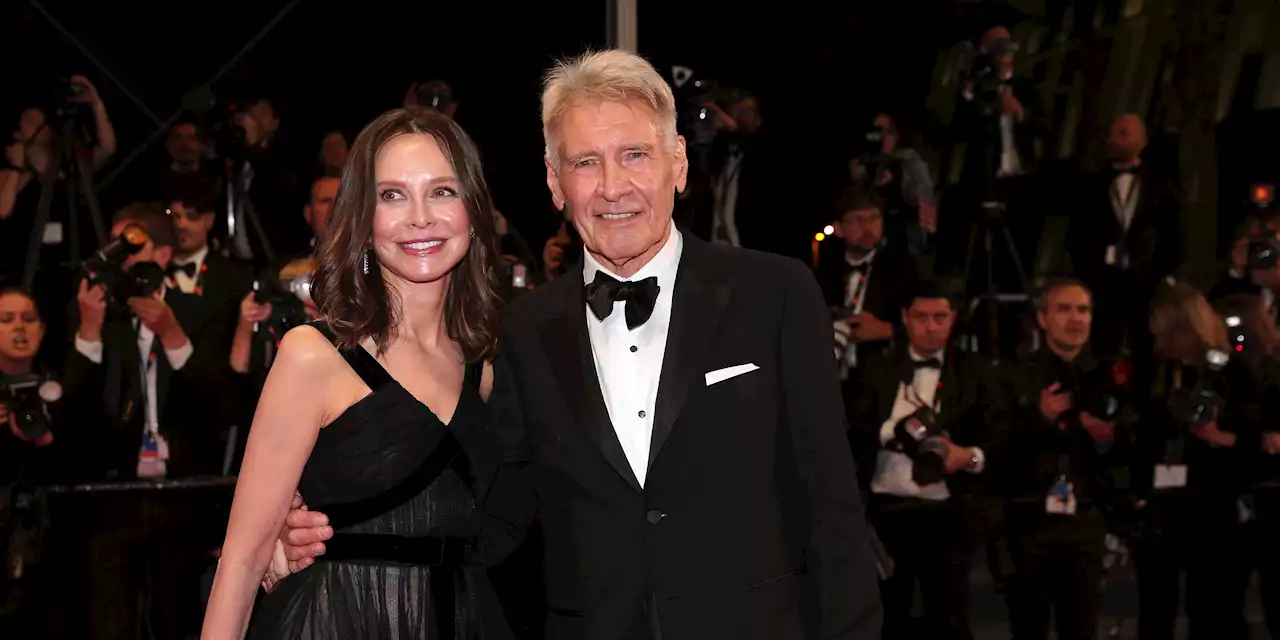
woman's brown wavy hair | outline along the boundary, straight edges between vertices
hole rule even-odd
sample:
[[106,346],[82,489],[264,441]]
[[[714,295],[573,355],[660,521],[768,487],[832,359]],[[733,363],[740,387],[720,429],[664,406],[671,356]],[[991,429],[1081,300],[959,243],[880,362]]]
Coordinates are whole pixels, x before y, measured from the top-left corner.
[[[379,151],[395,136],[410,134],[430,135],[449,160],[460,184],[461,194],[473,233],[467,253],[450,274],[443,315],[449,337],[460,345],[468,361],[491,358],[496,350],[496,324],[500,303],[496,266],[497,250],[492,201],[482,171],[478,151],[472,140],[453,120],[433,110],[414,108],[393,109],[372,121],[358,134],[342,173],[340,189],[328,227],[328,238],[319,251],[312,293],[317,306],[342,345],[354,345],[371,336],[381,354],[394,335],[400,316],[400,300],[395,290],[384,281],[375,253],[370,249],[376,202],[375,160]],[[370,268],[367,275],[362,272],[367,251]]]

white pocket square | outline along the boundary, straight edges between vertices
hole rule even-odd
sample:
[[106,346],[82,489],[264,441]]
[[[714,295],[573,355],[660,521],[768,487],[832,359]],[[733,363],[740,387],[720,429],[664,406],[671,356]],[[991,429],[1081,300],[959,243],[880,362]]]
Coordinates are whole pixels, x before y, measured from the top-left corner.
[[729,367],[705,373],[706,385],[711,386],[718,383],[759,369],[755,364],[748,363]]

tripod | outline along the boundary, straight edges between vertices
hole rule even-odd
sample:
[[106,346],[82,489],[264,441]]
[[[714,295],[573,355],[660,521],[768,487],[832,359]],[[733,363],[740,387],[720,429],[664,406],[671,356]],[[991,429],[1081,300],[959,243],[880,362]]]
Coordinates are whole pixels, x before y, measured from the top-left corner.
[[[999,320],[1001,305],[1012,307],[1026,303],[1029,299],[1030,286],[1016,243],[1004,218],[1008,205],[997,195],[996,174],[996,159],[1000,158],[1000,148],[996,146],[1000,133],[999,113],[993,101],[981,105],[985,134],[982,141],[985,146],[984,186],[977,219],[972,223],[963,271],[964,284],[966,288],[972,283],[974,265],[980,238],[985,270],[982,290],[972,298],[967,311],[970,329],[977,329],[972,325],[979,309],[985,307],[986,337],[989,355],[998,359],[1001,355],[1000,329]],[[1008,252],[1018,292],[1002,292],[997,277],[996,253],[998,237]],[[977,332],[972,330],[971,335],[976,342]]]
[[31,231],[24,268],[22,282],[24,289],[31,290],[41,263],[40,258],[47,226],[50,220],[52,205],[59,174],[67,176],[68,230],[71,266],[78,264],[82,258],[80,243],[80,219],[77,202],[82,196],[88,209],[98,247],[106,244],[107,236],[102,214],[91,183],[92,169],[89,159],[92,149],[87,137],[78,134],[74,117],[62,121],[60,134],[52,141],[49,163],[40,177],[41,193]]

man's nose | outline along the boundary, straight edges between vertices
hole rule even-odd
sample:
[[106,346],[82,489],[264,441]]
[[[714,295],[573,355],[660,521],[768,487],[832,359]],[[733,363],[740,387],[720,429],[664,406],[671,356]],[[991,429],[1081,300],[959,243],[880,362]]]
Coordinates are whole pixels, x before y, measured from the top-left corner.
[[606,200],[615,201],[630,192],[630,176],[628,171],[614,160],[606,160],[602,166],[602,179],[601,183],[602,195]]

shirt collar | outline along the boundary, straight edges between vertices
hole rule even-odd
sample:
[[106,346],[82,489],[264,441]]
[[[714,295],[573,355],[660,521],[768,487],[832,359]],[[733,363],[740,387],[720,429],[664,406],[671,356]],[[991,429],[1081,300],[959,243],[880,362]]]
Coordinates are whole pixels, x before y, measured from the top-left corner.
[[871,264],[875,257],[879,249],[877,248],[871,250],[859,258],[855,258],[851,252],[847,251],[845,257],[847,263],[851,266],[857,266]]
[[941,364],[945,363],[945,349],[938,351],[935,355],[926,357],[919,355],[913,347],[908,346],[908,354],[912,361],[919,362],[924,361],[932,358],[937,360]]
[[209,247],[205,246],[196,251],[194,254],[185,259],[179,259],[175,258],[172,262],[176,265],[196,264],[197,266],[202,265],[207,257]]
[[601,271],[621,281],[639,281],[651,277],[657,277],[660,290],[664,292],[673,290],[675,277],[682,253],[683,243],[682,236],[672,220],[667,240],[657,254],[635,274],[629,277],[620,277],[599,263],[588,251],[584,251],[583,277],[586,284],[593,281],[597,272]]

